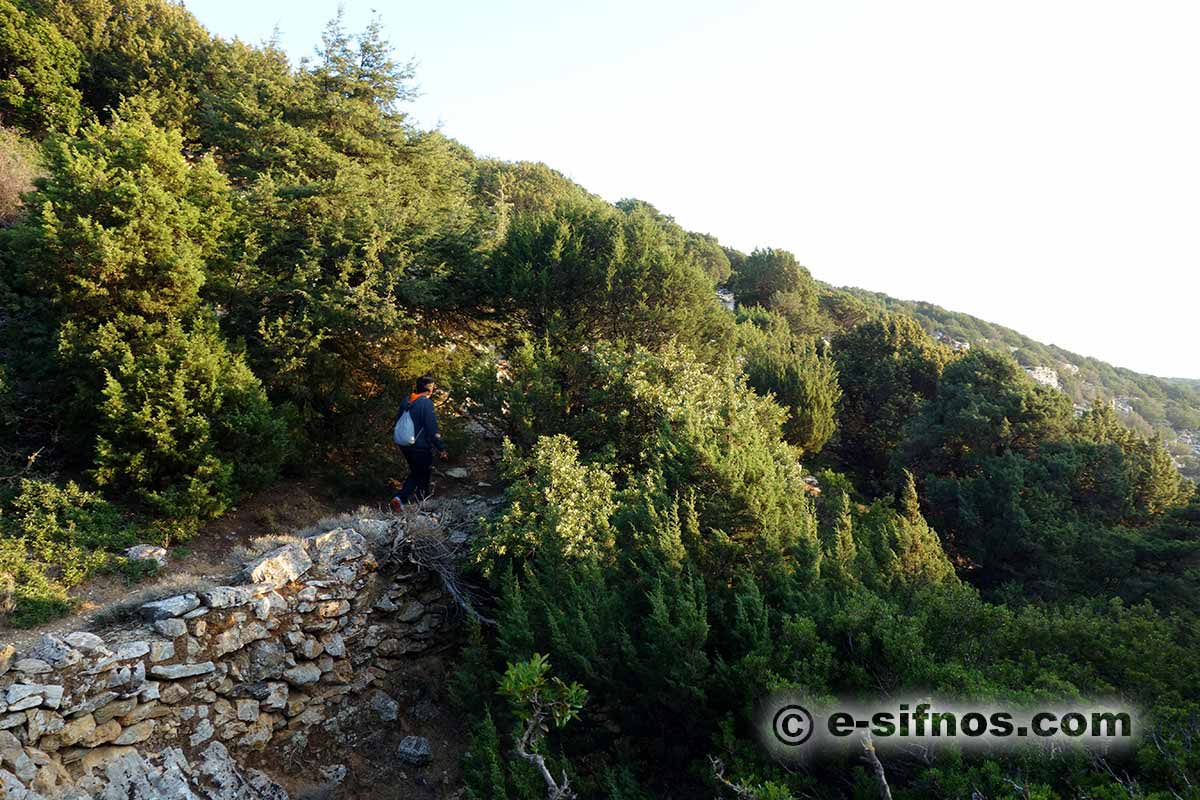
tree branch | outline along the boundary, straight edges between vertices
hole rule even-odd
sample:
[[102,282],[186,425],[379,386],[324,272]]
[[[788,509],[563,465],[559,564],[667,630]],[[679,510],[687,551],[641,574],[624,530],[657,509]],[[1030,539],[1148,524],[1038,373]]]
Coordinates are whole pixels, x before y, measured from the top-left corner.
[[882,800],[892,800],[892,795],[886,778],[886,774],[883,766],[877,755],[873,741],[869,733],[864,736],[862,743],[866,757],[873,770],[879,789]]
[[724,765],[719,759],[710,756],[710,761],[714,776],[719,783],[734,792],[738,800],[756,800],[756,794],[751,787],[741,783],[735,783],[726,778],[724,774]]
[[515,753],[538,770],[547,786],[547,800],[574,800],[577,796],[569,785],[569,780],[564,770],[562,777],[561,784],[555,780],[546,764],[543,756],[536,753],[530,752],[529,748],[536,734],[540,729],[543,723],[544,712],[540,702],[535,699],[533,703],[533,712],[527,722],[524,731],[515,748]]

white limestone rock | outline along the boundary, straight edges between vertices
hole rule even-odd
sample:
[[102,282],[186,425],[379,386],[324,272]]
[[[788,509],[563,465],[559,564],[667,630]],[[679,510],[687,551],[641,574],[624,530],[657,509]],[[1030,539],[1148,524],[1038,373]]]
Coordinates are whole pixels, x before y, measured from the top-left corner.
[[157,563],[159,567],[165,567],[168,561],[168,551],[164,548],[160,546],[145,544],[138,544],[126,549],[123,554],[127,559],[147,561],[151,560]]
[[268,583],[275,587],[281,587],[305,574],[314,565],[302,544],[298,543],[280,547],[265,554],[248,568],[248,574],[251,581],[257,583]]
[[210,661],[194,664],[157,665],[151,666],[150,675],[167,680],[174,680],[212,673],[215,669],[215,664]]
[[366,539],[359,533],[350,529],[336,529],[307,539],[310,550],[318,563],[332,565],[359,558],[366,554]]
[[197,609],[201,604],[197,594],[190,593],[166,598],[145,604],[139,609],[143,618],[149,621],[154,621],[182,616]]

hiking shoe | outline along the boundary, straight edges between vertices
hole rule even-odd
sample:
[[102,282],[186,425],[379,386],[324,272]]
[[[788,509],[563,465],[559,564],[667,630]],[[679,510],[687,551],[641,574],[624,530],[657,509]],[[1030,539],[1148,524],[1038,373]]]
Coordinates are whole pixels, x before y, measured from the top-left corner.
[[390,508],[395,513],[400,513],[404,507],[404,503],[399,496],[394,496],[390,501]]

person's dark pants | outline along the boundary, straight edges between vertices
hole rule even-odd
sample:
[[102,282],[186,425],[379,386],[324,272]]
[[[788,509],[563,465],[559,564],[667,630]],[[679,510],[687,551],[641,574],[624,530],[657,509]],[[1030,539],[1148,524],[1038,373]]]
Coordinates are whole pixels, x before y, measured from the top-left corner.
[[406,503],[411,500],[419,502],[429,495],[433,456],[432,450],[423,448],[409,447],[401,448],[409,468],[409,475],[405,481],[398,495],[401,501]]

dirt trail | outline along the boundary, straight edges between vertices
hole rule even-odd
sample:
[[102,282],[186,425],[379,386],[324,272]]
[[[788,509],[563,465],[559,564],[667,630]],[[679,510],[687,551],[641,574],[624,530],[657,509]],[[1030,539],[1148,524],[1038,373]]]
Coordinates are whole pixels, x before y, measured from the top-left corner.
[[[239,556],[249,549],[256,549],[256,541],[265,537],[286,536],[315,526],[323,519],[366,508],[386,514],[388,496],[366,496],[341,493],[315,480],[285,481],[246,499],[226,515],[206,525],[186,545],[173,549],[171,559],[154,577],[130,586],[120,576],[100,575],[74,588],[71,595],[79,601],[75,613],[30,629],[14,629],[0,624],[0,646],[11,643],[21,652],[32,646],[45,633],[63,633],[88,628],[105,610],[144,595],[164,596],[206,582],[220,584],[241,567]],[[454,498],[494,495],[498,490],[491,484],[495,473],[495,449],[486,445],[462,457],[435,465],[431,510]],[[451,477],[461,469],[466,469],[466,477]],[[404,468],[398,465],[397,472],[402,475]]]

